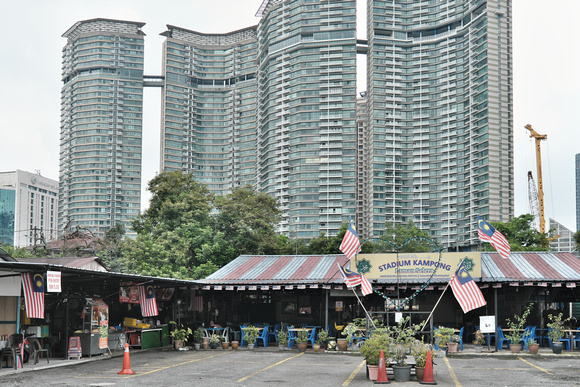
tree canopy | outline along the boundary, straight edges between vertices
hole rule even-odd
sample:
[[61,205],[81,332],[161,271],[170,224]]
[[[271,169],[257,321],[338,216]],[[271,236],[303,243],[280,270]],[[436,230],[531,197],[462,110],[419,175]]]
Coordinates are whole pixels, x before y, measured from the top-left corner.
[[[542,233],[532,227],[534,216],[530,214],[523,214],[518,217],[512,218],[506,222],[489,222],[493,227],[504,235],[510,244],[511,251],[547,251],[549,242],[547,233]],[[486,243],[483,246],[484,250],[489,251],[494,251],[495,249],[490,244]]]

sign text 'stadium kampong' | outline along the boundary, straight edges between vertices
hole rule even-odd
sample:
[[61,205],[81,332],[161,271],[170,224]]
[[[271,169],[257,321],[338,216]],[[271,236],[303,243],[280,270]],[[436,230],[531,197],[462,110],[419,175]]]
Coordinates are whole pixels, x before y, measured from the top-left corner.
[[[436,261],[430,260],[412,259],[414,260],[403,260],[395,261],[381,265],[378,268],[380,272],[390,269],[395,269],[398,264],[398,268],[412,266],[416,267],[433,268],[439,267],[439,268],[447,271],[451,271],[451,265]],[[418,272],[417,270],[414,271]]]

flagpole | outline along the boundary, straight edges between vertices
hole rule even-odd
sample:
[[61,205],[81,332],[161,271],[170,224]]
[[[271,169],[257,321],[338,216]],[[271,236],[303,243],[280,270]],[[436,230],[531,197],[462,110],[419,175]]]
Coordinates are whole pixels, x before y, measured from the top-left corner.
[[[354,287],[350,287],[350,288],[353,292],[359,303],[363,309],[367,317],[370,321],[374,328],[377,329],[377,328],[368,312],[365,307],[364,305],[356,293],[355,289]],[[337,264],[340,268],[340,266],[338,263]],[[349,288],[349,287],[347,284],[347,288]]]
[[[427,319],[426,319],[421,331],[423,331],[428,322],[432,316],[434,312],[434,311],[438,305],[446,291],[450,285],[452,277],[451,278],[448,282],[441,295],[436,303]],[[463,258],[457,267],[460,267],[465,259],[466,258]]]

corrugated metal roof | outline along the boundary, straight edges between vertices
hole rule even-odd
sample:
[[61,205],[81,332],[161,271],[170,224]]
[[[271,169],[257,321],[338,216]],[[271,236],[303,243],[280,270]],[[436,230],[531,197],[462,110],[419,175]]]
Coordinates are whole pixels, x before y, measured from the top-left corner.
[[200,282],[208,284],[318,284],[331,282],[341,278],[336,263],[343,265],[348,261],[345,255],[314,255],[308,256],[300,255],[298,256],[240,256],[230,263]]
[[486,282],[549,281],[564,282],[573,282],[580,281],[580,258],[570,253],[526,252],[511,252],[509,259],[503,259],[496,253],[482,253],[481,257],[482,271],[482,280]]

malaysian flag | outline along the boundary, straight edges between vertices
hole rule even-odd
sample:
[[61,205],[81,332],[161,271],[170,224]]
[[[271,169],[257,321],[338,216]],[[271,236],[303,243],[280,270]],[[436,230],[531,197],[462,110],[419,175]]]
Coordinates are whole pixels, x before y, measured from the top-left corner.
[[358,285],[361,285],[361,291],[363,295],[367,295],[373,293],[372,286],[368,280],[365,276],[358,273],[345,268],[339,266],[340,271],[343,278],[347,287],[352,288]]
[[347,257],[349,259],[350,259],[361,250],[361,247],[356,230],[355,231],[354,223],[350,217],[348,227],[345,234],[342,242],[339,248]]
[[464,266],[462,262],[459,267],[451,279],[450,284],[454,295],[465,313],[469,312],[469,311],[480,307],[486,305],[486,302],[480,289],[475,283],[473,279]]
[[509,258],[511,248],[507,240],[502,233],[498,231],[486,221],[479,217],[478,218],[478,236],[482,241],[489,242],[496,250],[502,258],[507,259]]
[[24,291],[26,312],[29,318],[39,318],[44,319],[44,280],[43,273],[21,273],[23,287]]
[[155,298],[155,292],[152,285],[139,285],[139,299],[143,317],[158,316],[158,311],[157,306]]

